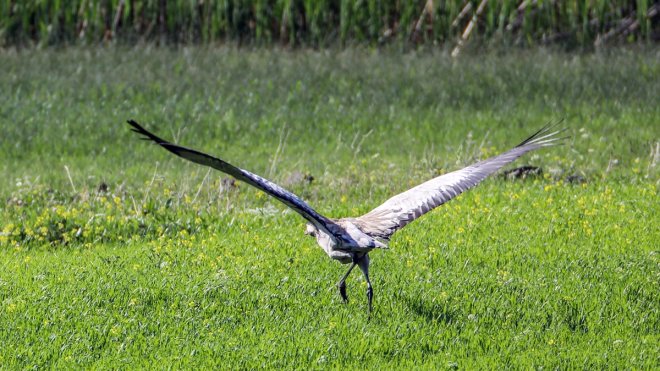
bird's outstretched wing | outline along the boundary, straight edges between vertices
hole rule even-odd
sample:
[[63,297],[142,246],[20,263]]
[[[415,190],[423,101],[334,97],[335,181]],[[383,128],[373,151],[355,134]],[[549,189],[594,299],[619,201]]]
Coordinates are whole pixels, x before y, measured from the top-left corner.
[[298,213],[311,223],[317,228],[323,230],[331,236],[339,237],[338,234],[341,228],[329,219],[319,214],[300,198],[278,185],[268,180],[248,171],[234,166],[220,159],[198,151],[173,144],[149,132],[133,120],[128,120],[128,124],[132,125],[132,130],[145,136],[145,138],[150,140],[176,155],[193,162],[214,168],[232,176],[237,179],[253,186],[261,190],[280,201]]
[[473,187],[490,175],[527,152],[556,144],[563,138],[556,136],[564,130],[554,130],[554,126],[547,125],[514,148],[497,156],[476,163],[460,170],[445,174],[428,181],[391,198],[381,205],[366,214],[356,218],[357,223],[364,232],[372,236],[387,240],[394,232],[433,209],[454,198],[463,192]]

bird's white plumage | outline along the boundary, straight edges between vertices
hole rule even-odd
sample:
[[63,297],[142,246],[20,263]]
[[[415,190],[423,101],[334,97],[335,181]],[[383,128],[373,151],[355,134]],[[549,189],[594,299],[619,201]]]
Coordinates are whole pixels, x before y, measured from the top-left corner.
[[371,311],[372,290],[368,272],[369,264],[368,252],[376,248],[386,248],[386,243],[394,232],[430,211],[476,185],[488,176],[527,152],[543,147],[552,145],[562,138],[557,138],[558,131],[552,132],[547,126],[535,133],[516,147],[502,154],[474,164],[463,169],[439,176],[391,198],[365,215],[355,218],[330,219],[317,212],[300,198],[277,184],[248,171],[234,166],[220,159],[198,151],[167,142],[141,127],[136,121],[128,120],[133,130],[178,156],[193,162],[220,170],[265,192],[298,213],[309,222],[305,233],[316,238],[317,242],[329,257],[345,264],[352,263],[348,271],[339,282],[338,287],[343,299],[347,301],[345,279],[355,266],[359,266],[365,277],[367,284],[367,294]]
[[460,170],[445,174],[430,180],[391,198],[365,215],[356,218],[358,224],[364,232],[372,236],[388,240],[394,232],[433,209],[452,199],[460,194],[476,185],[484,179],[515,159],[528,152],[542,147],[552,145],[558,140],[555,136],[559,131],[549,133],[542,130],[515,148],[497,156],[476,163]]
[[317,212],[299,197],[278,185],[262,177],[232,165],[220,159],[198,151],[170,143],[149,132],[134,121],[128,120],[134,130],[173,153],[190,161],[215,168],[266,192],[303,216],[310,224],[307,229],[311,228],[317,233],[306,233],[315,236],[319,245],[334,259],[347,263],[346,254],[367,254],[370,249],[387,247],[384,243],[399,229],[433,209],[452,199],[468,189],[473,187],[494,172],[527,152],[543,147],[552,145],[562,138],[557,138],[558,131],[553,132],[546,126],[512,149],[500,155],[478,162],[463,169],[437,177],[393,197],[366,214],[356,218],[329,219]]

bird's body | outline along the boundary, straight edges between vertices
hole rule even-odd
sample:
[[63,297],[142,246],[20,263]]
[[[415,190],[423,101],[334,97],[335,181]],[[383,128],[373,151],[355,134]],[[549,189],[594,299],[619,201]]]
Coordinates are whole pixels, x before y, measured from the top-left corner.
[[317,230],[310,224],[306,233],[316,238],[317,242],[329,257],[344,264],[352,263],[356,259],[368,253],[375,248],[387,248],[387,245],[379,241],[362,230],[355,218],[344,218],[331,220],[341,228],[342,237],[337,238],[328,234],[322,230]]
[[527,152],[556,144],[562,139],[556,136],[563,130],[553,131],[546,126],[512,149],[497,156],[481,161],[462,169],[439,176],[391,198],[363,216],[334,219],[327,218],[317,212],[298,197],[276,184],[251,172],[234,166],[218,158],[168,142],[147,131],[134,121],[128,120],[133,130],[173,153],[188,160],[220,170],[269,194],[303,216],[308,222],[305,233],[316,238],[317,242],[330,258],[351,266],[338,283],[339,290],[343,300],[347,301],[345,280],[356,265],[360,267],[367,282],[367,292],[369,308],[371,312],[373,292],[369,278],[369,251],[379,248],[386,248],[392,234],[426,213],[473,187],[499,169]]

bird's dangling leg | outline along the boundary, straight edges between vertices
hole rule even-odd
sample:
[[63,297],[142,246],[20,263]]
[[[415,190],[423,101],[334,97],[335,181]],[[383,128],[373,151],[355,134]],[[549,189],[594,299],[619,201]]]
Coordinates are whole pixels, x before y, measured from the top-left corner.
[[369,259],[368,255],[365,255],[357,261],[357,263],[364,275],[367,283],[367,290],[368,306],[369,316],[371,313],[373,308],[372,304],[373,296],[373,292],[372,285],[369,278]]
[[339,289],[340,294],[344,303],[348,303],[348,300],[346,292],[346,284],[345,282],[347,278],[357,263],[353,262],[346,273],[344,274],[340,280],[337,285]]

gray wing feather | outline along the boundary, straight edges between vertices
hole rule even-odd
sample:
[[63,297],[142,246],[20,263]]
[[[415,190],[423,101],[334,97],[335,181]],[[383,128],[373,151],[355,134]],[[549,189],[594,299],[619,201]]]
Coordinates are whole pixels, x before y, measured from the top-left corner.
[[551,126],[546,126],[512,149],[499,155],[476,163],[460,170],[445,174],[428,181],[393,197],[368,213],[355,219],[365,233],[383,239],[389,239],[394,232],[433,209],[456,197],[463,192],[475,186],[487,177],[527,152],[556,144],[563,138],[556,136],[564,130],[553,130]]
[[132,119],[127,122],[132,126],[132,130],[145,136],[145,138],[150,140],[176,155],[195,163],[211,167],[230,175],[237,179],[261,190],[283,203],[298,213],[315,226],[333,236],[337,236],[340,227],[327,218],[319,214],[300,198],[278,185],[262,177],[240,168],[234,166],[220,159],[198,151],[180,146],[170,143],[151,133],[145,129]]

